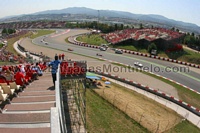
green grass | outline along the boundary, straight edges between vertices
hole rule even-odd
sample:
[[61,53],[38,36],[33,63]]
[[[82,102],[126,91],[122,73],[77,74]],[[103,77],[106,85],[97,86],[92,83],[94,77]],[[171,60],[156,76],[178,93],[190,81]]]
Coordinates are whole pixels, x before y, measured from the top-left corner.
[[91,90],[87,89],[86,96],[87,109],[86,110],[87,117],[86,118],[87,129],[89,133],[124,133],[141,132],[139,133],[145,132],[143,133],[149,132],[148,130],[144,128],[140,125],[125,114],[120,111],[117,109],[112,105],[105,100],[103,99],[94,92]]
[[172,86],[177,90],[180,101],[181,100],[188,103],[189,104],[195,107],[200,109],[200,95],[195,92],[192,91],[182,86],[172,82],[168,80],[164,79],[152,74],[145,72],[141,72],[155,78],[164,82]]
[[148,51],[146,49],[134,46],[135,45],[130,45],[126,44],[128,45],[117,44],[116,45],[112,45],[113,48],[116,48],[128,50],[135,51],[143,53],[148,53]]
[[183,52],[172,52],[167,54],[164,52],[160,52],[158,55],[160,56],[169,58],[182,61],[187,62],[198,64],[200,64],[200,54],[190,50],[186,49],[185,48]]
[[30,38],[32,39],[42,36],[53,33],[56,31],[54,30],[37,30],[37,33],[32,35]]
[[4,62],[0,61],[0,66],[5,65],[14,65],[16,63],[6,61]]
[[99,45],[104,44],[108,44],[106,40],[104,39],[99,35],[95,35],[91,34],[92,35],[85,35],[77,37],[77,40],[83,42],[93,45]]
[[4,45],[5,44],[0,43],[0,47],[1,49]]
[[66,43],[70,43],[68,40],[68,38],[66,38],[65,41]]
[[7,40],[8,42],[8,46],[6,47],[6,51],[7,50],[12,53],[16,55],[18,55],[18,54],[13,47],[13,45],[14,43],[22,38],[27,37],[31,35],[30,31],[29,33],[28,33],[24,35],[18,36]]
[[173,128],[168,131],[164,132],[165,133],[199,133],[200,131],[200,129],[192,124],[186,120],[184,121],[182,121],[182,122],[178,124]]

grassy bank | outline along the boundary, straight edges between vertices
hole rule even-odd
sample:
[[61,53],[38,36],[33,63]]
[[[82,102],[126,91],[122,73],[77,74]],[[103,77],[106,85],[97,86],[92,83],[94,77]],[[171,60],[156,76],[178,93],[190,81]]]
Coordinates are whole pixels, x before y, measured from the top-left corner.
[[85,35],[77,37],[77,40],[83,42],[93,45],[99,45],[104,44],[108,44],[106,40],[104,39],[99,35],[95,35],[91,34],[92,35]]
[[152,74],[146,72],[142,72],[148,75],[164,82],[171,85],[172,86],[176,89],[181,100],[188,103],[189,104],[195,107],[200,109],[200,95],[195,92],[192,91],[182,86],[172,82],[168,80],[164,79]]
[[184,49],[184,51],[182,52],[172,52],[167,54],[163,52],[159,53],[158,55],[160,56],[169,58],[182,61],[187,62],[193,63],[196,64],[200,64],[200,53],[195,52],[188,49]]
[[93,133],[117,133],[128,133],[137,132],[144,133],[148,132],[147,130],[140,125],[125,114],[120,111],[99,96],[91,90],[88,89],[86,94],[87,112],[86,111],[87,116],[86,118],[87,124],[87,128],[88,132]]
[[192,124],[186,120],[184,121],[183,121],[178,124],[173,128],[163,133],[199,133],[200,131],[200,129]]
[[14,65],[16,63],[5,61],[7,62],[4,62],[0,61],[0,66],[7,65]]
[[55,30],[37,30],[37,32],[30,37],[32,39],[42,36],[50,34],[55,32]]
[[14,43],[22,38],[27,37],[28,37],[33,33],[28,32],[30,33],[28,33],[24,35],[19,36],[6,40],[8,41],[8,45],[6,49],[7,50],[12,53],[16,55],[18,54],[13,47],[13,45]]

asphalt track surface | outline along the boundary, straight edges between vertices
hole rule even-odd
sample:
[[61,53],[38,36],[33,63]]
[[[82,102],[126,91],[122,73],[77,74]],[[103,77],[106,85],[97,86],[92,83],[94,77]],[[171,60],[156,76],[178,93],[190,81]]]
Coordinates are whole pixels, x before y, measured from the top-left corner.
[[[200,69],[196,68],[191,69],[189,66],[186,66],[178,64],[160,60],[135,55],[125,54],[126,53],[120,54],[115,54],[113,50],[101,51],[98,49],[91,48],[79,46],[71,44],[65,42],[64,39],[65,38],[79,34],[89,32],[85,30],[70,29],[70,30],[66,29],[64,30],[58,29],[60,30],[57,30],[55,35],[51,35],[39,37],[33,40],[33,43],[44,46],[61,50],[67,51],[68,47],[74,50],[73,53],[76,53],[89,56],[98,58],[100,56],[96,56],[97,52],[103,55],[103,57],[102,58],[127,64],[134,66],[134,62],[139,62],[143,64],[143,68],[152,72],[160,75],[173,80],[191,88],[199,92],[200,92],[200,74],[194,71],[196,71],[200,71]],[[47,42],[47,44],[44,43]],[[195,69],[197,70],[193,71]],[[134,72],[133,75],[134,77]]]

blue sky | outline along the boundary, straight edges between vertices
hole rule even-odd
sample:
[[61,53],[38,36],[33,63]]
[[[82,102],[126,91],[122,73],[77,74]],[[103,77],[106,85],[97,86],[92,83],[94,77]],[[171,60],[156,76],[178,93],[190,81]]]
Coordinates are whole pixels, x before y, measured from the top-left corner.
[[40,11],[56,9],[61,9],[69,7],[86,7],[100,10],[103,9],[126,11],[138,14],[157,14],[162,15],[168,18],[182,21],[187,22],[194,23],[200,26],[200,0],[0,0],[0,10],[1,8],[0,18],[7,16],[32,13]]

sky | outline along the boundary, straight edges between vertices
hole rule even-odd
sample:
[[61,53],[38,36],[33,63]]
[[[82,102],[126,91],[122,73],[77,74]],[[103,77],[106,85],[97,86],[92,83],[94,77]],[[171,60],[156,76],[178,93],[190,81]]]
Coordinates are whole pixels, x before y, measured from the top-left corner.
[[181,21],[197,24],[199,27],[200,25],[200,0],[0,0],[0,18],[7,16],[34,13],[40,11],[49,10],[62,9],[70,7],[85,7],[94,9],[99,10],[111,10],[126,11],[137,14],[155,14],[162,15],[168,18]]

